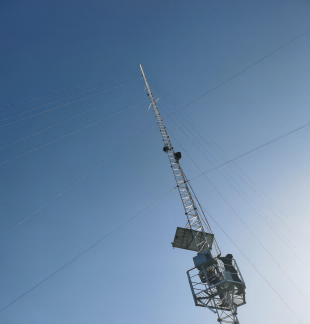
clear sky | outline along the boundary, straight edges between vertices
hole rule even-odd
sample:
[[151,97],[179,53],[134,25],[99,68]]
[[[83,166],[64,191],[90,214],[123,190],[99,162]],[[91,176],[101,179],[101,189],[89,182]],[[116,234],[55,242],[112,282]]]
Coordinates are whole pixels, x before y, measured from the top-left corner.
[[[157,102],[175,149],[183,154],[181,165],[189,179],[309,123],[309,0],[242,1],[220,0],[174,1],[11,1],[1,1],[0,11],[1,58],[0,63],[0,171],[1,175],[0,238],[1,273],[0,280],[0,309],[4,308],[108,234],[113,233],[37,287],[0,312],[0,322],[7,324],[63,323],[168,324],[217,323],[215,315],[210,311],[194,306],[185,271],[193,267],[195,253],[171,248],[176,227],[186,225],[185,215],[175,184],[167,157],[162,150],[162,142],[153,112],[146,113],[149,104],[139,70],[141,62],[155,98],[164,97]],[[301,323],[309,323],[309,130],[308,126],[220,168],[191,180],[192,185],[201,203],[210,213],[209,221],[223,254],[232,253],[237,261],[246,282],[246,304],[238,309],[240,323]],[[167,193],[157,204],[143,210]],[[121,227],[126,222],[142,211],[139,215]]]

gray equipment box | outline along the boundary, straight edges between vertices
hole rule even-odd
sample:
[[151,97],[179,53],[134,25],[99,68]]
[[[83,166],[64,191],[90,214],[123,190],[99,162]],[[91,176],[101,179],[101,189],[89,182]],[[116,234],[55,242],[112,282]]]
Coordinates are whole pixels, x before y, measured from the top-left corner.
[[193,258],[194,263],[195,267],[201,270],[202,269],[201,266],[203,266],[205,270],[206,269],[214,264],[216,264],[217,263],[215,257],[215,256],[211,250],[208,250],[204,252],[199,254]]

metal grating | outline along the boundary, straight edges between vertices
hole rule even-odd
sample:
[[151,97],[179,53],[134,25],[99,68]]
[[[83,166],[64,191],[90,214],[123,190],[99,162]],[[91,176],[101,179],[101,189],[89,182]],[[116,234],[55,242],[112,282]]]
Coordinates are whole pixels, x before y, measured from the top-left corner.
[[[173,247],[190,250],[195,251],[197,251],[194,240],[193,239],[193,235],[194,237],[195,235],[197,244],[199,244],[205,241],[204,233],[205,233],[206,236],[210,247],[212,245],[214,237],[214,234],[206,233],[207,232],[200,232],[190,229],[177,227],[174,240],[172,244]],[[207,250],[207,246],[206,244],[206,248]]]

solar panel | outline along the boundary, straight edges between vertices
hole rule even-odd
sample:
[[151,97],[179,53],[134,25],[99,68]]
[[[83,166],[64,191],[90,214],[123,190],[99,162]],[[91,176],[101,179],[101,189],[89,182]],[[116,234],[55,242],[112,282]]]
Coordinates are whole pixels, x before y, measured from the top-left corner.
[[[214,234],[212,234],[204,232],[200,232],[190,229],[177,227],[177,228],[172,246],[178,248],[190,250],[194,251],[198,251],[197,250],[193,237],[193,234],[196,239],[197,244],[198,244],[205,241],[205,237],[204,234],[206,235],[209,245],[210,249],[212,247],[214,236]],[[201,252],[202,252],[208,249],[208,248],[207,244],[205,246]]]

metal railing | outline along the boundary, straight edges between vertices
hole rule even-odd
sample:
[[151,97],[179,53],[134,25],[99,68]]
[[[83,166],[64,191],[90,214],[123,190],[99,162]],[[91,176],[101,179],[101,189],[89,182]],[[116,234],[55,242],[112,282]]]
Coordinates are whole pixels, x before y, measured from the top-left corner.
[[188,278],[195,305],[198,306],[206,307],[215,312],[214,309],[227,310],[231,309],[231,303],[238,307],[246,303],[245,298],[245,283],[236,261],[233,259],[232,265],[235,269],[240,281],[234,281],[231,275],[230,271],[225,270],[225,266],[221,260],[217,259],[217,264],[211,266],[205,269],[201,265],[200,269],[195,267],[187,271]]

